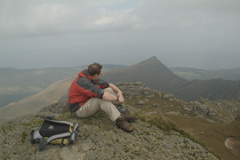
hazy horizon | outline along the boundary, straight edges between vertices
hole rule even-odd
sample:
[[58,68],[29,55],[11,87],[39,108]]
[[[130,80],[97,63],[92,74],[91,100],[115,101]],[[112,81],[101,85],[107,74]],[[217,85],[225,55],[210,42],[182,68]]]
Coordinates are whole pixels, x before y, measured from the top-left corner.
[[87,65],[94,62],[98,62],[102,64],[113,64],[130,66],[155,56],[165,65],[169,68],[178,67],[183,67],[212,70],[240,68],[240,34],[239,30],[240,26],[240,1],[234,0],[225,1],[223,0],[198,0],[194,1],[190,0],[173,1],[163,0],[118,0],[114,1],[108,0],[96,1],[98,0],[84,1],[80,1],[74,0],[70,1],[56,0],[51,1],[43,0],[39,1],[23,0],[19,1],[9,0],[0,0],[0,68],[35,69],[58,67],[66,67]]
[[[86,67],[90,64],[92,63],[87,63],[89,64],[85,64],[70,66],[54,66],[46,67],[42,66],[44,67],[27,68],[23,68],[9,67],[0,67],[0,69],[5,69],[10,68],[20,70],[36,69],[36,70],[40,69],[39,70],[43,69],[58,68],[73,67],[81,67],[86,66]],[[240,69],[240,67],[234,68],[227,68],[211,69],[198,68],[190,67],[178,66],[172,67],[167,66],[163,63],[166,67],[171,69],[172,68],[184,68],[195,69],[210,70],[208,71],[214,70],[235,69]],[[139,61],[139,62],[132,64],[129,65],[119,64],[101,63],[103,65],[120,65],[128,67],[129,66],[134,65],[143,61]],[[151,58],[150,56],[149,58]],[[147,60],[146,58],[145,60]]]

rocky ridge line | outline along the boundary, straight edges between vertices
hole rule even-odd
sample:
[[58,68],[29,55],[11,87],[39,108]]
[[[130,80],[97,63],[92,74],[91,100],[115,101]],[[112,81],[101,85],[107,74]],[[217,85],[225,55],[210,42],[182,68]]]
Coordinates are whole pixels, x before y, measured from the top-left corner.
[[[172,131],[167,133],[156,127],[140,120],[133,124],[136,129],[131,133],[127,133],[117,128],[114,122],[111,122],[104,112],[100,111],[93,116],[88,118],[80,119],[77,118],[73,115],[67,112],[67,102],[65,101],[48,106],[41,110],[38,114],[19,117],[11,122],[2,126],[0,130],[1,135],[0,140],[3,143],[0,147],[0,159],[9,159],[13,160],[24,159],[61,160],[81,160],[85,159],[94,160],[103,160],[107,159],[120,160],[133,160],[131,159],[142,160],[146,159],[151,160],[159,159],[168,160],[174,159],[177,160],[200,159],[206,159],[213,160],[218,159],[198,144],[193,142],[187,138],[183,138],[178,132]],[[58,145],[48,145],[43,152],[39,152],[37,144],[31,144],[29,140],[29,134],[32,129],[39,129],[44,116],[54,115],[57,119],[66,121],[79,123],[79,128],[78,139],[76,143],[68,146],[61,147]],[[128,105],[126,107],[131,111],[138,112],[138,110]]]
[[[188,102],[183,101],[176,98],[171,94],[163,92],[149,88],[146,84],[139,82],[134,83],[128,82],[118,82],[117,85],[124,93],[125,98],[128,99],[138,98],[139,100],[135,105],[146,107],[156,107],[157,111],[166,114],[178,114],[198,117],[204,119],[210,123],[228,123],[233,121],[237,118],[240,118],[240,102],[236,101],[224,100],[211,101],[205,98],[201,97],[197,100]],[[156,99],[156,103],[147,105],[151,99]]]

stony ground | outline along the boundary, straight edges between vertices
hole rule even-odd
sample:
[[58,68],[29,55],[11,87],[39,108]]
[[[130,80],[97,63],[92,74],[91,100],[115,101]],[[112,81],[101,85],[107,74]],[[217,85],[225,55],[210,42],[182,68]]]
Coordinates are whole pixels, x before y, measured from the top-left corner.
[[[44,160],[93,159],[139,159],[155,159],[164,159],[168,160],[177,159],[204,159],[218,159],[203,147],[189,139],[183,137],[188,137],[177,132],[167,129],[167,132],[145,121],[138,120],[134,125],[135,129],[132,133],[127,133],[117,128],[114,122],[110,121],[105,113],[100,112],[89,118],[79,119],[69,113],[66,106],[66,100],[44,108],[37,114],[17,118],[10,123],[0,126],[0,143],[0,159],[22,159],[26,160],[31,159]],[[234,135],[238,135],[239,131],[238,127],[239,121],[236,120],[240,114],[239,102],[218,100],[214,102],[201,98],[197,101],[188,103],[175,98],[170,94],[150,89],[144,84],[139,82],[135,83],[129,83],[119,83],[118,86],[123,91],[127,107],[136,114],[145,115],[152,117],[154,114],[162,118],[162,113],[175,123],[178,127],[199,140],[223,159],[239,159],[230,157],[236,157],[234,153],[228,150],[223,144],[225,136]],[[44,116],[48,116],[53,114],[58,120],[62,120],[79,123],[79,130],[78,139],[76,143],[72,145],[61,147],[57,145],[49,145],[43,152],[39,152],[37,144],[32,145],[29,141],[31,129],[39,129],[43,121]],[[198,125],[201,121],[205,121],[212,125],[208,128],[209,125]],[[224,134],[222,133],[227,130],[230,132]],[[195,123],[195,116],[199,119]],[[198,137],[198,130],[201,134]],[[232,123],[235,125],[228,124]]]
[[[154,160],[158,159],[165,160],[213,160],[218,159],[198,144],[193,142],[189,139],[183,137],[180,133],[172,131],[166,132],[154,126],[140,120],[133,124],[135,129],[132,133],[127,133],[117,128],[114,123],[109,120],[106,114],[101,111],[89,118],[82,119],[78,119],[73,115],[69,114],[68,112],[64,113],[64,107],[65,103],[59,103],[45,108],[38,115],[31,115],[19,118],[12,122],[5,125],[1,126],[0,133],[2,135],[0,138],[1,145],[0,146],[0,159],[19,160],[19,159],[30,160],[79,160],[87,159],[92,160],[104,160],[108,159],[117,160],[130,160],[134,159],[139,160]],[[31,144],[29,140],[30,131],[33,129],[39,129],[41,125],[44,115],[55,115],[60,120],[66,120],[70,122],[75,122],[79,123],[78,139],[76,143],[68,146],[50,145],[47,146],[44,151],[40,152],[38,149],[38,144]],[[130,106],[127,107],[132,110]]]

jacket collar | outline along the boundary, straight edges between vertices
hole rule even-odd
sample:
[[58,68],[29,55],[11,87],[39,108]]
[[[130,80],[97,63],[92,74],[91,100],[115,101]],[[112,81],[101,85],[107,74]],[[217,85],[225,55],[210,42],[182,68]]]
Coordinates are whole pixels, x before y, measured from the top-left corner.
[[78,74],[79,77],[84,77],[90,80],[91,82],[92,80],[92,76],[90,76],[90,75],[87,71],[86,69],[84,70],[79,73]]

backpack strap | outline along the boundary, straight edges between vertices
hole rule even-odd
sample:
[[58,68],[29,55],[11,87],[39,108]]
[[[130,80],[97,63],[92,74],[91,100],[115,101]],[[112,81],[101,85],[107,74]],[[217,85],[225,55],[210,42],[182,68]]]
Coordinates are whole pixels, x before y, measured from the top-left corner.
[[46,146],[47,145],[53,140],[65,137],[71,136],[71,133],[69,132],[64,133],[55,135],[54,135],[41,142],[39,146],[39,150],[42,151],[43,151]]
[[61,121],[49,119],[46,118],[45,120],[51,122],[62,124],[70,125],[74,125],[72,123],[65,121]]
[[73,132],[71,134],[71,138],[70,136],[71,143],[76,141],[77,139],[77,135],[76,131],[78,127],[78,123],[74,122],[73,125]]
[[38,143],[42,141],[43,139],[44,138],[40,135],[39,130],[32,130],[30,134],[30,138],[31,136],[30,140],[32,144]]
[[[67,132],[59,134],[54,135],[50,137],[43,141],[40,141],[39,148],[40,151],[43,151],[46,146],[52,141],[56,139],[64,138],[65,137],[69,137],[70,139],[69,144],[75,142],[77,139],[77,135],[76,131],[78,127],[78,123],[74,122],[73,124],[71,123],[69,124],[72,124],[73,125],[72,132],[71,134],[71,132]],[[62,124],[62,122],[66,122],[67,121],[60,121]],[[56,122],[60,122],[58,121],[56,121]],[[50,121],[52,121],[51,119]],[[70,122],[67,122],[68,123]]]

